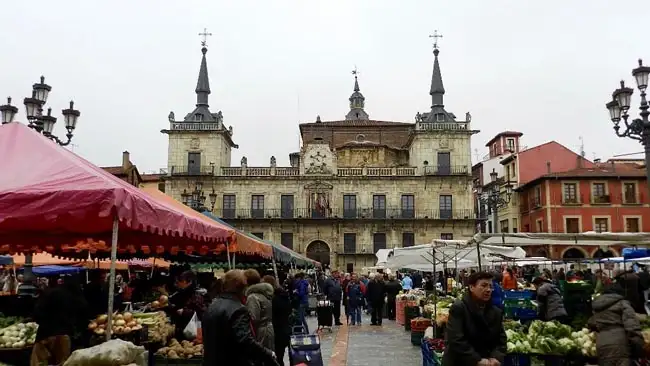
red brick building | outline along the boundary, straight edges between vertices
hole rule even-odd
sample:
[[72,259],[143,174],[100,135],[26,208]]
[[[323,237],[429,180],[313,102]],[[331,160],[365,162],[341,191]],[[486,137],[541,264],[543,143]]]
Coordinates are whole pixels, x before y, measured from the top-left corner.
[[[589,231],[604,232],[650,232],[650,199],[647,185],[645,168],[633,163],[621,163],[612,161],[605,163],[597,163],[592,167],[583,167],[563,172],[542,175],[519,186],[516,190],[519,194],[520,232],[577,233]],[[596,246],[554,246],[528,247],[529,255],[542,255],[554,258],[587,258],[603,256],[619,256],[621,248],[600,248]]]

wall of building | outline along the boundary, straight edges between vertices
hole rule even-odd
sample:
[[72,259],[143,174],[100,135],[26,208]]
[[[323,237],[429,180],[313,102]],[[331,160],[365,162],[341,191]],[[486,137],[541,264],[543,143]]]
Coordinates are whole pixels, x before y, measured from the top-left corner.
[[216,171],[221,167],[229,167],[231,163],[231,149],[228,143],[221,132],[203,132],[191,133],[185,131],[181,133],[169,133],[168,156],[168,169],[171,173],[173,167],[187,167],[188,163],[188,152],[201,152],[201,167],[207,167],[214,163]]
[[[650,202],[647,198],[647,194],[643,192],[646,188],[645,180],[624,178],[620,180],[614,179],[576,180],[572,179],[562,180],[547,180],[538,185],[532,186],[521,193],[522,199],[528,196],[528,203],[522,202],[520,206],[521,212],[521,230],[525,231],[528,224],[531,232],[538,232],[537,222],[541,220],[543,224],[543,231],[563,233],[567,231],[565,218],[578,218],[581,232],[594,230],[594,218],[609,218],[609,232],[627,232],[625,218],[640,218],[640,231],[646,232],[650,231]],[[591,194],[592,182],[606,182],[608,191],[612,203],[602,204],[592,203]],[[563,186],[565,182],[577,183],[579,204],[563,204]],[[636,182],[637,189],[638,204],[623,204],[623,182]],[[532,203],[536,187],[540,187],[542,191],[540,207],[534,208]]]
[[440,133],[417,133],[409,148],[409,158],[410,166],[418,167],[419,169],[423,169],[426,161],[428,166],[437,166],[438,152],[450,152],[451,166],[466,166],[468,174],[471,170],[471,143],[469,134],[445,134],[442,137]]
[[337,161],[337,167],[387,167],[408,166],[408,154],[404,151],[397,150],[384,147],[368,146],[370,147],[347,147],[336,149]]

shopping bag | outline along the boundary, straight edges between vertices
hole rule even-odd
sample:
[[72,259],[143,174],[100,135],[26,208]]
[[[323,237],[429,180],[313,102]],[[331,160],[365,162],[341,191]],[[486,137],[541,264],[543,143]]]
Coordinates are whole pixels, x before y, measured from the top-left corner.
[[193,339],[197,337],[197,335],[199,327],[199,321],[196,312],[195,312],[192,317],[188,324],[186,326],[183,331],[183,335],[188,339]]

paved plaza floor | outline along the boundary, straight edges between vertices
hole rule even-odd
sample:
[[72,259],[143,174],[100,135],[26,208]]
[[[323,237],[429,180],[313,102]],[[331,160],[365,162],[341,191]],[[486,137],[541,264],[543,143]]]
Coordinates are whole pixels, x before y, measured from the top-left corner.
[[[332,331],[326,330],[319,332],[324,363],[327,366],[364,366],[368,365],[397,366],[418,366],[422,365],[420,348],[412,345],[410,341],[410,332],[406,332],[403,326],[398,326],[395,322],[384,319],[382,327],[370,325],[370,316],[364,315],[361,326],[344,325],[339,327],[334,327]],[[312,333],[317,329],[316,317],[308,317],[308,324]],[[285,365],[289,365],[287,356],[285,358]]]

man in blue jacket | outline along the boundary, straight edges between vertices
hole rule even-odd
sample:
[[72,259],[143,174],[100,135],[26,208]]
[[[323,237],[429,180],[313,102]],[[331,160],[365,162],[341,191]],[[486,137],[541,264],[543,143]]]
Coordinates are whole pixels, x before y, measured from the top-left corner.
[[298,314],[300,321],[303,325],[305,332],[309,333],[308,326],[306,320],[306,313],[308,308],[309,288],[309,284],[304,277],[304,273],[297,273],[295,276],[294,292],[299,301]]

